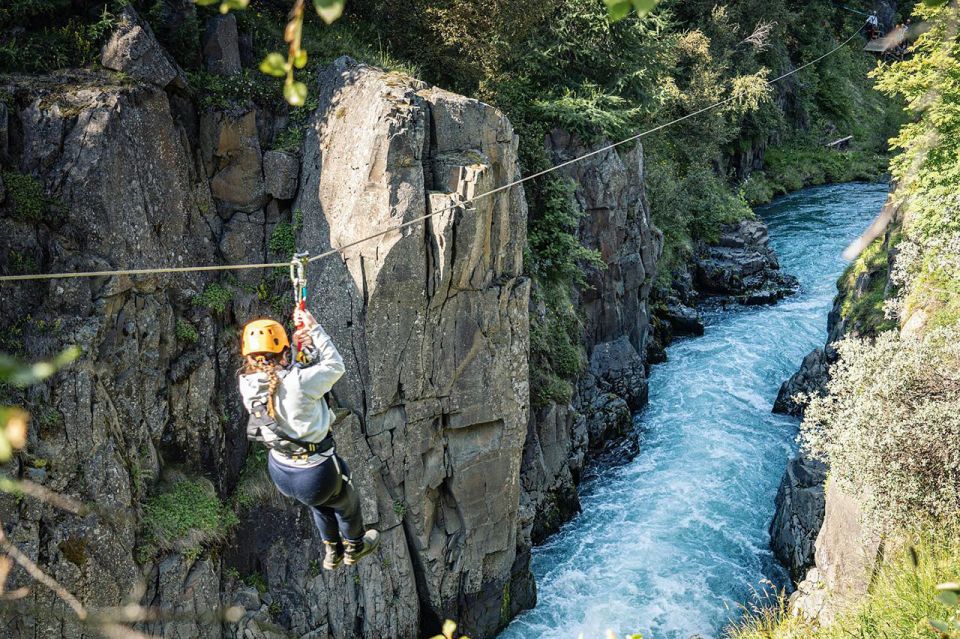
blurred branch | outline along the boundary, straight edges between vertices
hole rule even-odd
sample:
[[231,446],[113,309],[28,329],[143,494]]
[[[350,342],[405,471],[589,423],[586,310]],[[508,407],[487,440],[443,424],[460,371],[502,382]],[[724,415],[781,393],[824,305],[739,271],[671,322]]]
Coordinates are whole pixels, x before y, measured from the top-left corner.
[[741,44],[750,44],[759,52],[767,49],[771,46],[770,41],[770,36],[777,23],[774,21],[768,21],[760,20],[755,27],[753,33],[741,41]]
[[82,620],[86,618],[88,613],[82,604],[58,582],[48,575],[18,548],[7,539],[2,527],[0,525],[0,548],[19,565],[36,581],[46,586],[73,609],[78,619]]
[[55,492],[28,480],[14,480],[4,477],[0,477],[0,492],[29,496],[52,505],[57,508],[79,516],[86,516],[92,510],[85,505],[75,500]]

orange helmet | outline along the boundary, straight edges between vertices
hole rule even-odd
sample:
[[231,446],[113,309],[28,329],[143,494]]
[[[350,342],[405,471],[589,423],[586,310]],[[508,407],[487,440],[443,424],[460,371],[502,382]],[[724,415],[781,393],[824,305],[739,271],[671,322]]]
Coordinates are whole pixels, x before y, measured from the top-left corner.
[[289,348],[290,343],[286,332],[280,323],[270,319],[260,319],[249,322],[243,327],[242,338],[242,355],[245,356],[256,353],[282,353],[284,349]]

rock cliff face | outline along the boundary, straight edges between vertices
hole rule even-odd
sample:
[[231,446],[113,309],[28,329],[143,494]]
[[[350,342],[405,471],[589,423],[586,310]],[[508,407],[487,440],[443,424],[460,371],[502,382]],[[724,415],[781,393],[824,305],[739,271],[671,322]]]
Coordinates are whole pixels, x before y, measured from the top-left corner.
[[[580,508],[575,488],[586,459],[615,447],[617,456],[636,450],[636,440],[632,435],[632,413],[647,403],[646,356],[651,320],[649,298],[663,242],[662,235],[652,224],[644,190],[642,146],[638,145],[626,151],[608,150],[562,170],[576,185],[575,199],[584,213],[578,234],[583,245],[599,252],[606,268],[586,270],[586,284],[575,294],[574,303],[583,319],[585,346],[589,364],[579,381],[571,406],[551,405],[533,414],[524,456],[525,513],[533,518],[532,539],[541,540]],[[553,130],[544,141],[556,164],[595,150],[563,130]]]
[[[4,331],[18,330],[26,359],[48,356],[68,342],[83,346],[83,359],[25,398],[45,418],[31,430],[30,445],[8,472],[122,514],[116,518],[72,517],[31,501],[0,497],[0,517],[10,538],[91,606],[119,605],[141,581],[146,587],[142,601],[187,614],[237,602],[248,611],[238,626],[213,627],[186,620],[150,629],[170,637],[279,636],[271,627],[309,637],[416,637],[443,617],[458,619],[470,636],[485,637],[534,597],[524,541],[517,537],[522,452],[528,429],[528,281],[521,275],[527,211],[520,187],[466,207],[462,199],[517,178],[516,138],[507,120],[492,107],[343,59],[320,76],[320,104],[298,157],[263,151],[272,134],[271,115],[245,104],[226,111],[197,111],[169,78],[139,81],[100,71],[0,80],[12,99],[4,110],[3,170],[39,181],[42,216],[27,216],[24,198],[8,192],[0,216],[2,272],[84,270],[153,265],[193,265],[285,259],[268,248],[280,223],[299,230],[298,247],[337,248],[383,228],[450,206],[450,211],[312,265],[310,304],[344,354],[348,371],[332,395],[351,415],[336,428],[337,447],[353,468],[366,522],[385,533],[380,553],[351,570],[318,572],[319,543],[304,509],[275,497],[238,499],[250,465],[235,384],[237,325],[287,307],[288,287],[268,272],[107,277],[2,287]],[[241,518],[223,542],[146,544],[140,503],[186,477],[206,485]],[[83,636],[72,623],[21,615],[0,618],[4,637]],[[135,43],[117,54],[119,68],[156,44],[148,30],[124,27]],[[37,588],[27,602],[42,609],[64,610],[53,596]]]
[[[489,636],[514,607],[530,603],[510,589],[517,544],[515,522],[519,506],[521,453],[527,430],[528,404],[527,370],[529,281],[521,275],[526,219],[522,188],[463,207],[460,201],[518,178],[516,139],[507,120],[492,107],[341,59],[322,76],[317,122],[305,141],[301,191],[294,207],[304,212],[300,245],[323,248],[347,245],[380,229],[450,207],[427,222],[345,250],[343,258],[319,262],[310,271],[317,284],[317,315],[349,358],[348,375],[334,390],[337,402],[358,414],[363,454],[353,467],[368,467],[378,500],[369,499],[365,519],[394,538],[398,556],[409,555],[412,564],[395,566],[402,581],[377,604],[400,613],[417,608],[411,600],[397,607],[388,603],[418,593],[424,612],[438,618],[455,618],[475,634]],[[402,519],[395,513],[396,502],[405,505]]]
[[824,484],[826,477],[826,466],[821,462],[801,456],[789,461],[777,493],[775,515],[770,527],[772,549],[777,557],[787,566],[793,579],[797,581],[802,579],[806,571],[814,562],[814,545],[822,523],[824,514]]

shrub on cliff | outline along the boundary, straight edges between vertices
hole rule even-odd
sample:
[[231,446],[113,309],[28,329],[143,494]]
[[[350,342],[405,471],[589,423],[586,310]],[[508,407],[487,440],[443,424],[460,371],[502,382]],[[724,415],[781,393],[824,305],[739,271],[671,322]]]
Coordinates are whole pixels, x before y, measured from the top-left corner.
[[830,464],[832,480],[865,497],[867,510],[874,525],[886,530],[924,521],[956,521],[960,512],[960,327],[935,330],[922,339],[902,338],[893,330],[880,334],[874,342],[850,337],[837,344],[839,359],[832,370],[827,396],[811,398],[802,428],[802,442],[809,451]]

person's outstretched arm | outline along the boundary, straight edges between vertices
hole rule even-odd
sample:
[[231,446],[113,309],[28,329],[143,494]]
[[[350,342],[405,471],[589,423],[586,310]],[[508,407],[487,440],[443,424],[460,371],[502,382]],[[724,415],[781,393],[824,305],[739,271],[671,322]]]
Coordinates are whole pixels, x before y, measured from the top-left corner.
[[328,334],[323,329],[309,311],[297,309],[294,314],[294,323],[301,327],[295,334],[295,341],[299,341],[311,351],[307,366],[295,370],[300,380],[303,393],[318,399],[331,389],[345,371],[343,360]]

